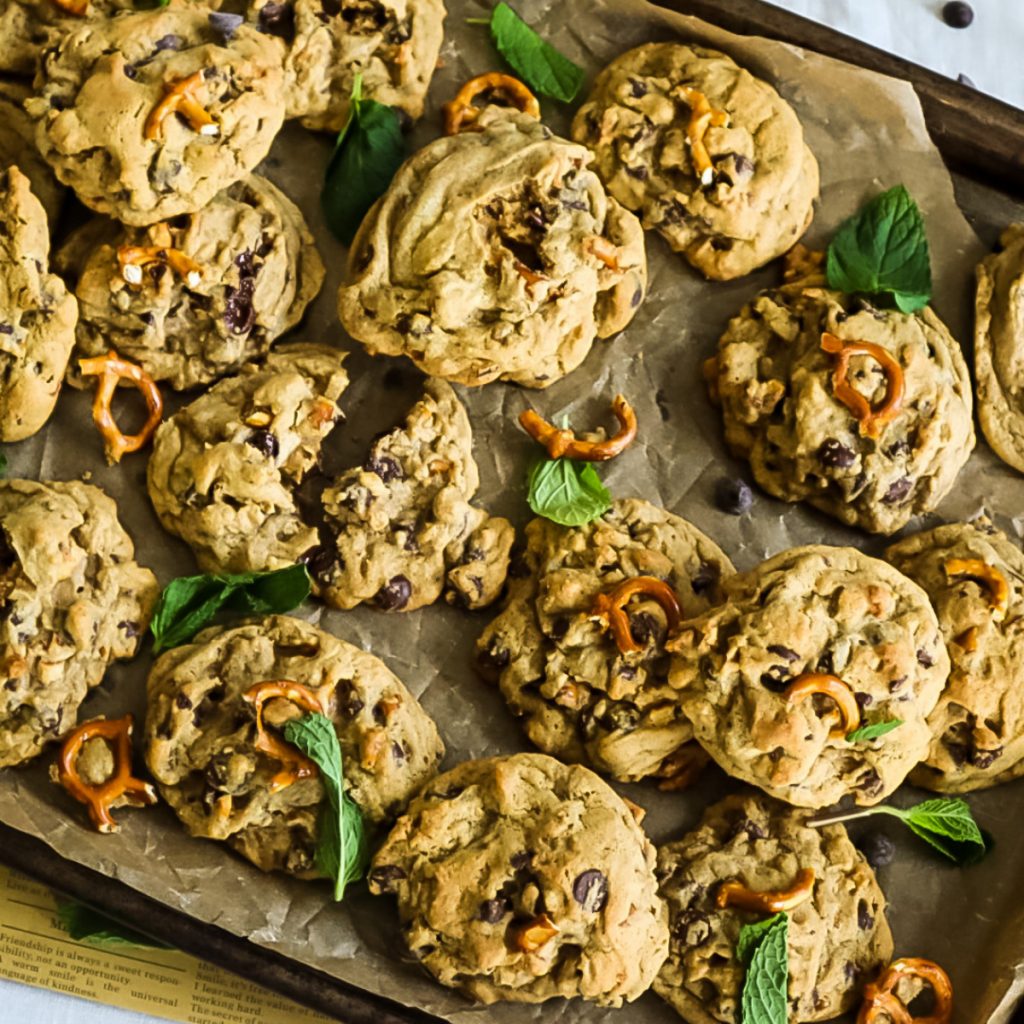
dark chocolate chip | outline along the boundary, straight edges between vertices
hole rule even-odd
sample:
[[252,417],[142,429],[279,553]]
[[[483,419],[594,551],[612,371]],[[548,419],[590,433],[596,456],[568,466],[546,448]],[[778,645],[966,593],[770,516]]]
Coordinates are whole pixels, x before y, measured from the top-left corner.
[[856,458],[855,452],[841,443],[838,439],[828,438],[819,448],[817,454],[818,459],[823,465],[833,468],[847,468],[853,464]]
[[403,575],[397,575],[378,591],[373,600],[377,607],[385,611],[400,611],[406,607],[412,595],[412,587],[410,581]]
[[873,697],[869,694],[865,692],[856,692],[854,695],[856,702],[861,709],[864,709],[870,706],[873,702]]
[[951,0],[942,7],[942,18],[948,26],[959,29],[968,28],[974,21],[974,11],[970,4],[961,0]]
[[629,82],[631,89],[631,94],[633,98],[642,98],[647,95],[648,91],[646,84],[637,79],[630,77]]
[[534,855],[532,851],[522,851],[513,855],[510,859],[510,863],[514,871],[519,872],[525,871],[531,866]]
[[211,28],[223,44],[229,43],[233,38],[237,30],[242,24],[244,20],[242,15],[219,12],[211,12],[208,16],[208,21]]
[[683,913],[672,929],[673,937],[682,944],[695,947],[699,947],[711,937],[711,929],[709,919],[705,914],[691,909]]
[[743,480],[722,479],[715,487],[715,500],[720,509],[728,514],[739,516],[749,510],[753,502],[753,495],[750,487]]
[[774,644],[768,646],[767,650],[771,653],[783,658],[790,663],[800,660],[800,655],[789,648],[782,645]]
[[334,548],[323,545],[317,545],[304,552],[297,561],[305,563],[312,577],[323,580],[329,577],[338,560],[337,552]]
[[913,488],[913,481],[908,477],[904,477],[893,482],[887,490],[882,500],[884,503],[891,504],[897,503],[904,500]]
[[721,566],[717,563],[702,561],[696,574],[691,581],[691,587],[695,595],[702,595],[715,587],[720,579],[721,575]]
[[651,614],[647,612],[640,612],[630,617],[630,634],[635,643],[645,646],[650,639],[657,640],[661,630],[657,619]]
[[573,885],[573,897],[586,913],[598,913],[604,909],[608,900],[608,881],[606,877],[600,870],[590,869],[580,874],[576,879]]
[[857,784],[857,788],[861,790],[867,795],[872,797],[878,795],[882,792],[884,785],[876,770],[871,768],[858,777]]
[[266,428],[256,430],[246,439],[246,443],[267,457],[273,459],[277,458],[279,451],[279,443],[275,434]]
[[404,869],[396,865],[382,865],[371,870],[368,882],[382,893],[395,892],[394,883],[408,877]]
[[388,455],[374,455],[368,461],[365,467],[366,471],[377,475],[385,484],[395,480],[404,480],[405,474],[399,462]]
[[977,85],[969,76],[963,73],[960,73],[957,78],[958,83],[977,90]]
[[491,924],[495,924],[502,920],[512,909],[512,905],[509,900],[502,898],[496,898],[483,901],[480,905],[478,914],[481,921]]
[[125,620],[118,623],[118,628],[124,630],[127,638],[134,638],[140,635],[139,623],[131,620]]
[[873,927],[875,920],[874,916],[870,914],[869,908],[865,902],[861,901],[858,907],[858,927],[862,930],[867,931]]
[[404,764],[407,759],[406,752],[402,745],[397,742],[393,742],[391,750],[393,759],[399,764]]
[[890,863],[895,855],[895,844],[888,836],[880,832],[870,832],[860,838],[856,844],[870,866],[877,869]]
[[762,839],[766,838],[767,834],[762,827],[749,819],[744,818],[736,822],[730,830],[728,834],[728,840],[734,839],[742,834],[746,834],[750,839]]
[[774,693],[781,694],[787,689],[791,681],[791,670],[788,666],[782,665],[777,665],[771,667],[768,671],[762,674],[760,678],[760,682],[765,688]]
[[172,34],[168,34],[163,37],[154,44],[157,52],[165,50],[177,50],[181,48],[183,40],[179,36]]
[[919,649],[916,654],[918,663],[925,667],[931,667],[935,665],[935,659],[926,651],[922,649]]

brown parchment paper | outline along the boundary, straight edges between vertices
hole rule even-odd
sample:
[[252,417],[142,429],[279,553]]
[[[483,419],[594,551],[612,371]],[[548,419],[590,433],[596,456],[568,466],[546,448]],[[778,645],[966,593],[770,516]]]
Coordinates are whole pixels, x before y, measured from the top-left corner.
[[[523,485],[530,442],[514,423],[520,410],[533,406],[550,419],[567,413],[580,428],[605,421],[611,396],[622,390],[638,409],[639,442],[601,471],[613,495],[646,497],[691,520],[723,546],[741,570],[795,544],[826,541],[878,552],[883,544],[811,510],[757,495],[751,514],[735,519],[716,510],[712,490],[721,476],[750,476],[724,449],[719,413],[707,401],[700,370],[728,320],[755,291],[779,281],[778,265],[729,285],[706,283],[656,235],[648,235],[650,291],[630,328],[610,342],[598,342],[583,367],[543,393],[500,384],[460,393],[469,407],[482,479],[478,500],[521,526],[530,518]],[[49,842],[58,852],[193,915],[357,985],[456,1021],[519,1024],[531,1020],[667,1024],[679,1018],[651,992],[624,1011],[601,1010],[580,1001],[478,1008],[432,982],[402,949],[393,902],[356,890],[341,906],[330,902],[328,885],[263,875],[219,844],[189,838],[168,808],[119,812],[124,829],[114,838],[86,831],[83,809],[45,779],[49,756],[31,770],[0,772],[0,820]],[[719,48],[776,85],[797,109],[822,170],[822,196],[808,242],[825,244],[838,223],[873,193],[901,182],[909,186],[927,220],[936,286],[934,305],[970,354],[973,268],[986,249],[957,207],[953,184],[929,138],[912,87],[777,43],[736,36],[635,0],[517,0],[518,12],[593,75],[615,56],[644,41],[688,38]],[[1021,782],[969,797],[977,818],[999,841],[986,863],[964,872],[949,868],[891,818],[870,820],[897,840],[897,859],[880,873],[899,955],[927,956],[948,968],[957,992],[955,1020],[964,1024],[1005,1022],[1024,984],[1024,847],[1017,841],[1024,787]],[[438,723],[448,748],[447,768],[465,759],[528,748],[498,693],[479,682],[470,665],[472,647],[490,617],[439,606],[392,617],[365,608],[343,613],[304,609],[327,629],[383,658],[420,698]],[[340,401],[349,419],[327,440],[327,470],[361,462],[372,435],[400,420],[415,392],[418,375],[405,361],[369,357],[342,332],[335,315],[335,291],[344,274],[344,252],[319,222],[318,192],[332,141],[288,125],[262,170],[300,204],[314,229],[329,269],[325,288],[300,327],[289,336],[349,348],[352,385]],[[145,491],[145,455],[129,455],[119,467],[106,467],[89,415],[89,395],[65,389],[51,424],[33,439],[7,448],[11,476],[68,480],[87,472],[116,499],[141,561],[167,580],[197,571],[190,550],[160,528]],[[426,116],[412,135],[417,148],[439,134],[438,106],[469,76],[502,66],[484,28],[464,23],[492,6],[480,0],[448,0],[447,37]],[[938,514],[914,529],[989,509],[1013,537],[1024,533],[1024,481],[981,444]],[[696,822],[705,806],[736,786],[714,767],[691,792],[667,795],[645,785],[616,787],[649,812],[645,824],[655,843],[677,838]],[[113,667],[81,715],[144,713],[144,686],[151,659],[148,646],[132,664]],[[999,228],[1020,211],[998,193],[964,185],[963,200],[990,245]],[[545,101],[544,120],[565,135],[572,109]],[[904,788],[895,802],[912,803],[927,795]]]

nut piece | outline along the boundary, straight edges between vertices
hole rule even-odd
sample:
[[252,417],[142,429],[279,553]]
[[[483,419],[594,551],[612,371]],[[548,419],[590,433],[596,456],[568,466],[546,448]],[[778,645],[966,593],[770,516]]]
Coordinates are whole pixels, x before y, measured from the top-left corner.
[[819,673],[803,673],[784,691],[783,696],[790,705],[797,704],[816,694],[822,694],[830,697],[835,701],[841,716],[840,724],[830,731],[830,738],[842,738],[859,727],[860,721],[860,708],[850,688],[836,676]]
[[677,90],[678,95],[691,107],[691,115],[686,136],[687,141],[691,148],[693,164],[702,185],[711,185],[714,181],[714,169],[704,141],[708,128],[712,126],[725,127],[729,125],[729,115],[724,111],[713,109],[702,92],[681,84]]
[[473,107],[473,100],[482,93],[489,91],[493,94],[489,99],[492,103],[499,99],[506,105],[515,107],[527,115],[540,119],[540,106],[536,98],[524,84],[514,77],[501,73],[493,72],[475,77],[464,85],[454,99],[442,105],[445,136],[457,135],[465,126],[476,124],[481,108]]
[[546,913],[542,913],[523,925],[518,931],[516,938],[516,945],[522,952],[531,953],[538,951],[558,933],[559,929],[548,917]]
[[798,873],[795,881],[789,889],[777,891],[757,891],[749,889],[736,880],[729,880],[719,886],[716,897],[716,906],[721,909],[731,906],[750,911],[766,913],[775,913],[783,911],[791,911],[811,897],[815,880],[815,873],[813,869],[801,869]]
[[520,413],[519,422],[528,433],[546,447],[550,458],[564,457],[585,461],[606,461],[618,455],[632,443],[637,433],[637,419],[632,408],[622,394],[617,394],[613,401],[612,410],[620,425],[620,430],[616,435],[603,441],[591,442],[577,440],[573,431],[554,427],[531,410]]
[[[918,958],[903,958],[892,963],[880,976],[876,982],[865,985],[863,993],[864,1001],[857,1018],[857,1024],[880,1024],[884,1020],[888,1024],[948,1024],[953,1013],[952,986],[948,975],[936,963]],[[933,988],[935,1003],[932,1013],[926,1017],[914,1018],[893,990],[903,979],[921,979]]]
[[[877,439],[881,432],[881,426],[896,418],[900,413],[905,393],[905,385],[902,367],[888,351],[880,346],[866,342],[846,342],[827,332],[822,335],[821,348],[837,358],[832,380],[836,398],[848,407],[860,424],[860,434]],[[857,355],[868,355],[880,363],[887,380],[887,392],[882,402],[874,408],[847,380],[850,359]]]
[[172,81],[164,84],[164,96],[149,115],[144,130],[145,140],[152,140],[162,136],[166,118],[173,113],[181,114],[192,129],[202,135],[213,136],[219,134],[219,126],[197,98],[197,92],[207,81],[207,70],[213,72],[213,68],[201,70],[185,78]]
[[323,708],[317,697],[303,685],[291,681],[269,680],[256,684],[243,694],[243,699],[254,706],[256,717],[257,738],[255,744],[256,749],[281,762],[282,768],[270,781],[269,792],[274,793],[302,779],[317,776],[319,772],[318,766],[292,745],[268,733],[263,722],[263,706],[267,701],[280,698],[291,702],[309,712],[323,714]]
[[1009,600],[1009,587],[1005,578],[997,569],[980,559],[949,559],[942,565],[947,576],[963,576],[987,588],[990,594],[989,603],[994,621],[1000,621],[1005,617]]
[[619,651],[624,654],[641,650],[643,645],[637,643],[632,636],[628,615],[624,608],[633,595],[640,594],[653,599],[661,606],[666,616],[670,634],[677,628],[682,618],[682,609],[676,592],[664,581],[652,576],[638,576],[627,579],[614,588],[610,593],[597,595],[591,613],[592,618],[601,619],[612,629]]

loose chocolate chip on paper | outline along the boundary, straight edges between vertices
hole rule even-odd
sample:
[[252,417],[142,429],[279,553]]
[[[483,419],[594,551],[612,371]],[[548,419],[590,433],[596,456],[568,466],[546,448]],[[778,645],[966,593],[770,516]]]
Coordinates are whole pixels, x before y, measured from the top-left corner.
[[859,839],[856,844],[868,863],[873,868],[878,868],[889,864],[895,856],[895,845],[891,839],[883,833],[877,832],[871,832]]
[[942,16],[945,23],[951,27],[961,29],[969,27],[974,21],[974,11],[970,4],[961,0],[951,0],[942,8]]
[[715,500],[720,509],[728,514],[739,516],[749,510],[753,502],[753,494],[751,488],[742,480],[723,479],[716,485],[715,494]]

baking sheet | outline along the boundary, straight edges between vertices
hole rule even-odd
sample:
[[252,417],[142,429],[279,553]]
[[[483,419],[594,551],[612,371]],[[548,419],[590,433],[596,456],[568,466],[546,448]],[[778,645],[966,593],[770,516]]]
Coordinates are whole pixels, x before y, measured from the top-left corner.
[[[583,367],[542,393],[499,384],[460,393],[469,407],[481,471],[480,503],[522,526],[531,517],[525,502],[525,466],[534,446],[515,425],[519,411],[532,406],[550,419],[566,414],[581,429],[605,421],[611,397],[620,390],[634,403],[641,427],[638,442],[601,472],[613,495],[644,497],[686,517],[720,543],[742,570],[787,547],[808,542],[850,543],[877,554],[884,542],[843,527],[813,509],[776,502],[758,491],[752,513],[737,519],[715,509],[712,490],[721,476],[750,476],[724,449],[719,413],[707,401],[699,368],[730,318],[757,289],[778,283],[778,266],[731,284],[707,284],[657,236],[649,235],[650,291],[630,328],[611,342],[598,342]],[[119,813],[124,827],[118,837],[101,837],[84,830],[82,808],[46,780],[47,757],[34,769],[0,773],[0,821],[42,838],[64,856],[106,873],[159,900],[354,984],[459,1022],[613,1021],[625,1012],[599,1009],[579,1001],[482,1008],[433,983],[403,951],[393,901],[357,892],[335,906],[326,886],[262,874],[221,845],[189,838],[167,807]],[[517,11],[593,75],[611,59],[640,42],[684,37],[718,47],[775,84],[797,109],[822,169],[822,196],[807,244],[825,244],[838,223],[873,193],[903,181],[922,206],[931,239],[936,308],[969,353],[974,265],[986,249],[956,206],[952,182],[929,138],[911,86],[777,43],[741,38],[635,0],[517,0]],[[1001,841],[983,865],[963,872],[944,866],[896,822],[880,824],[897,841],[898,858],[878,875],[887,896],[898,955],[925,956],[947,967],[957,990],[956,1022],[999,1024],[1007,1018],[1024,983],[1024,854],[1015,840],[1014,817],[1024,806],[1021,782],[969,797],[977,819]],[[325,628],[383,658],[436,718],[448,748],[446,768],[471,757],[528,749],[498,693],[479,682],[471,667],[472,646],[491,616],[439,606],[388,618],[368,608],[347,612],[304,610]],[[339,402],[349,418],[326,442],[327,470],[361,462],[372,435],[402,419],[420,375],[405,361],[369,357],[344,335],[335,316],[335,291],[344,274],[344,252],[319,223],[318,192],[331,141],[289,125],[262,169],[305,210],[329,268],[326,286],[301,327],[288,336],[353,349],[347,365],[353,383]],[[90,421],[89,395],[66,390],[46,431],[7,450],[10,476],[71,480],[84,474],[117,498],[122,521],[135,541],[139,560],[154,569],[162,582],[197,570],[189,548],[161,529],[145,493],[145,456],[128,456],[119,467],[106,467]],[[501,66],[484,29],[464,21],[487,14],[490,3],[450,0],[442,65],[411,143],[418,147],[439,134],[438,106],[468,77]],[[988,509],[1012,536],[1021,537],[1024,482],[981,443],[947,502],[918,529]],[[667,795],[648,785],[615,787],[649,811],[645,825],[655,843],[677,838],[697,821],[704,807],[735,786],[713,767],[692,791]],[[82,709],[82,717],[144,712],[144,684],[151,659],[148,648],[132,664],[113,667]],[[987,240],[1014,214],[1013,204],[997,193],[964,185],[965,198]],[[679,1018],[650,992],[626,1011],[637,1024],[667,1024]],[[545,101],[544,120],[565,135],[572,109]],[[927,795],[904,788],[894,802],[911,803]]]

